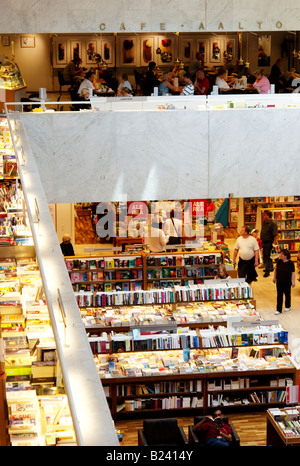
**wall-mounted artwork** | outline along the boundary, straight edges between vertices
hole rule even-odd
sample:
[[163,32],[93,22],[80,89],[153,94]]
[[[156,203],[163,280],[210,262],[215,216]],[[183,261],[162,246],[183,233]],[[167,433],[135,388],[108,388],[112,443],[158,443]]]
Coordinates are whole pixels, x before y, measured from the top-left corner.
[[212,39],[210,43],[210,61],[213,63],[220,63],[221,61],[221,40],[216,38],[214,39]]
[[263,35],[259,37],[258,38],[258,66],[261,67],[266,66],[270,66],[271,46],[271,35]]
[[224,50],[223,54],[225,61],[233,61],[235,57],[235,40],[233,39],[226,39],[225,42],[224,46]]
[[85,50],[86,56],[86,63],[89,64],[95,64],[94,55],[95,54],[97,53],[97,42],[93,40],[94,41],[87,41],[86,44],[86,52]]
[[82,52],[81,47],[82,49],[81,42],[79,41],[71,41],[71,60],[73,60],[77,58],[81,58],[82,60]]
[[194,41],[193,39],[185,38],[181,38],[180,45],[180,57],[178,58],[184,62],[190,62],[194,57]]
[[56,65],[66,65],[67,63],[68,58],[67,53],[67,42],[65,41],[57,41],[55,44]]
[[141,66],[148,66],[149,62],[154,61],[155,45],[155,41],[153,37],[148,37],[150,38],[142,37],[140,46],[141,52]]
[[35,36],[20,36],[20,42],[21,48],[35,48]]
[[201,55],[202,64],[206,63],[208,60],[208,40],[204,39],[198,39],[197,41],[195,57],[199,54]]
[[101,41],[101,45],[100,54],[103,60],[109,65],[114,65],[114,40],[110,38],[108,38],[106,39]]
[[120,38],[119,45],[119,65],[122,66],[136,66],[137,56],[137,44],[136,37],[127,37],[125,38]]
[[175,61],[174,55],[175,51],[174,50],[175,46],[173,37],[160,37],[159,40],[159,46],[158,48],[160,53],[158,54],[159,58],[158,60],[159,64],[163,65],[174,64],[174,59]]

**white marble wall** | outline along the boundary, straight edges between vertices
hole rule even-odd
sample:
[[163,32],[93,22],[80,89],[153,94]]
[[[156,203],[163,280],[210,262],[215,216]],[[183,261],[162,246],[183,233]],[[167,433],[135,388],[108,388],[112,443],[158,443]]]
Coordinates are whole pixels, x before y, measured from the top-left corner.
[[128,200],[179,199],[191,198],[228,197],[230,192],[234,197],[296,195],[300,192],[299,178],[300,172],[298,161],[300,144],[298,134],[300,122],[300,107],[290,108],[266,108],[215,110],[120,112],[80,112],[67,113],[23,114],[22,118],[42,182],[48,203],[119,201],[126,196]]
[[163,5],[159,0],[115,0],[109,2],[105,0],[39,0],[1,0],[0,33],[90,33],[105,32],[109,33],[136,32],[205,32],[255,31],[298,30],[300,22],[300,0],[264,0],[217,0],[212,1],[200,0],[189,0],[188,4],[177,0],[166,0]]

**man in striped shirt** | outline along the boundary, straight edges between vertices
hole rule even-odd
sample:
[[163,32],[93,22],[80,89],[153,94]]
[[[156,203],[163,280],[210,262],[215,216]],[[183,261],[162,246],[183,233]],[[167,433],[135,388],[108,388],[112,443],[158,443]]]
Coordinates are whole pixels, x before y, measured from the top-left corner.
[[185,86],[182,90],[181,94],[179,95],[194,95],[194,85],[192,81],[191,76],[189,73],[186,73],[184,77],[184,81],[186,85]]

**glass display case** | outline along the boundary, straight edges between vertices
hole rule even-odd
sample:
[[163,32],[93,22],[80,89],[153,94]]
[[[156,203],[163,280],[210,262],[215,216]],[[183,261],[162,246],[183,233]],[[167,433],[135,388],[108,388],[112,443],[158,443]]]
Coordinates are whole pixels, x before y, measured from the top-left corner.
[[12,60],[6,58],[4,64],[0,64],[0,88],[9,89],[15,90],[26,86],[24,80],[16,63]]

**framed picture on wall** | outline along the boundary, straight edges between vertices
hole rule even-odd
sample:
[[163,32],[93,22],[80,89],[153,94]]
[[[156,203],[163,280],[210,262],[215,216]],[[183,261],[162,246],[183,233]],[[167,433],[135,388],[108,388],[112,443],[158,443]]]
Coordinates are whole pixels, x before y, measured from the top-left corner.
[[93,40],[91,41],[86,41],[86,46],[85,44],[86,49],[85,52],[86,64],[95,64],[95,62],[93,58],[93,54],[97,53],[97,41]]
[[261,67],[266,66],[270,66],[271,46],[271,35],[263,35],[259,37],[258,38],[258,66]]
[[81,58],[82,60],[82,46],[80,41],[71,41],[71,60],[73,60],[77,58]]
[[21,48],[35,48],[35,36],[21,36],[20,38],[20,42]]
[[124,38],[120,37],[119,40],[119,45],[118,49],[119,49],[118,61],[119,66],[137,66],[137,38],[135,37],[128,37]]
[[184,62],[190,62],[194,57],[194,39],[190,38],[182,38],[181,36],[180,40],[179,51],[179,59]]
[[208,60],[208,40],[204,39],[199,39],[197,40],[196,49],[195,58],[198,53],[202,56],[202,60],[203,64],[207,62]]
[[1,41],[3,46],[9,46],[10,44],[10,36],[2,36]]
[[67,42],[65,41],[59,41],[55,43],[55,57],[56,65],[66,65],[68,61],[67,50]]
[[221,40],[217,38],[215,38],[210,41],[210,62],[215,63],[220,63],[221,61],[221,53],[222,55],[221,46]]
[[225,60],[232,61],[234,61],[235,57],[235,39],[225,39],[224,44],[224,50],[223,55]]
[[158,60],[158,64],[163,65],[173,65],[174,63],[175,57],[174,59],[175,51],[175,41],[173,37],[159,37],[158,50],[155,52],[157,53],[159,49],[159,53],[157,54]]
[[155,41],[154,37],[141,37],[140,42],[140,48],[141,54],[140,65],[143,66],[148,66],[150,61],[154,61],[155,47]]
[[109,65],[114,65],[115,58],[114,45],[114,39],[110,38],[101,41],[101,45],[100,52],[99,52],[103,60]]

